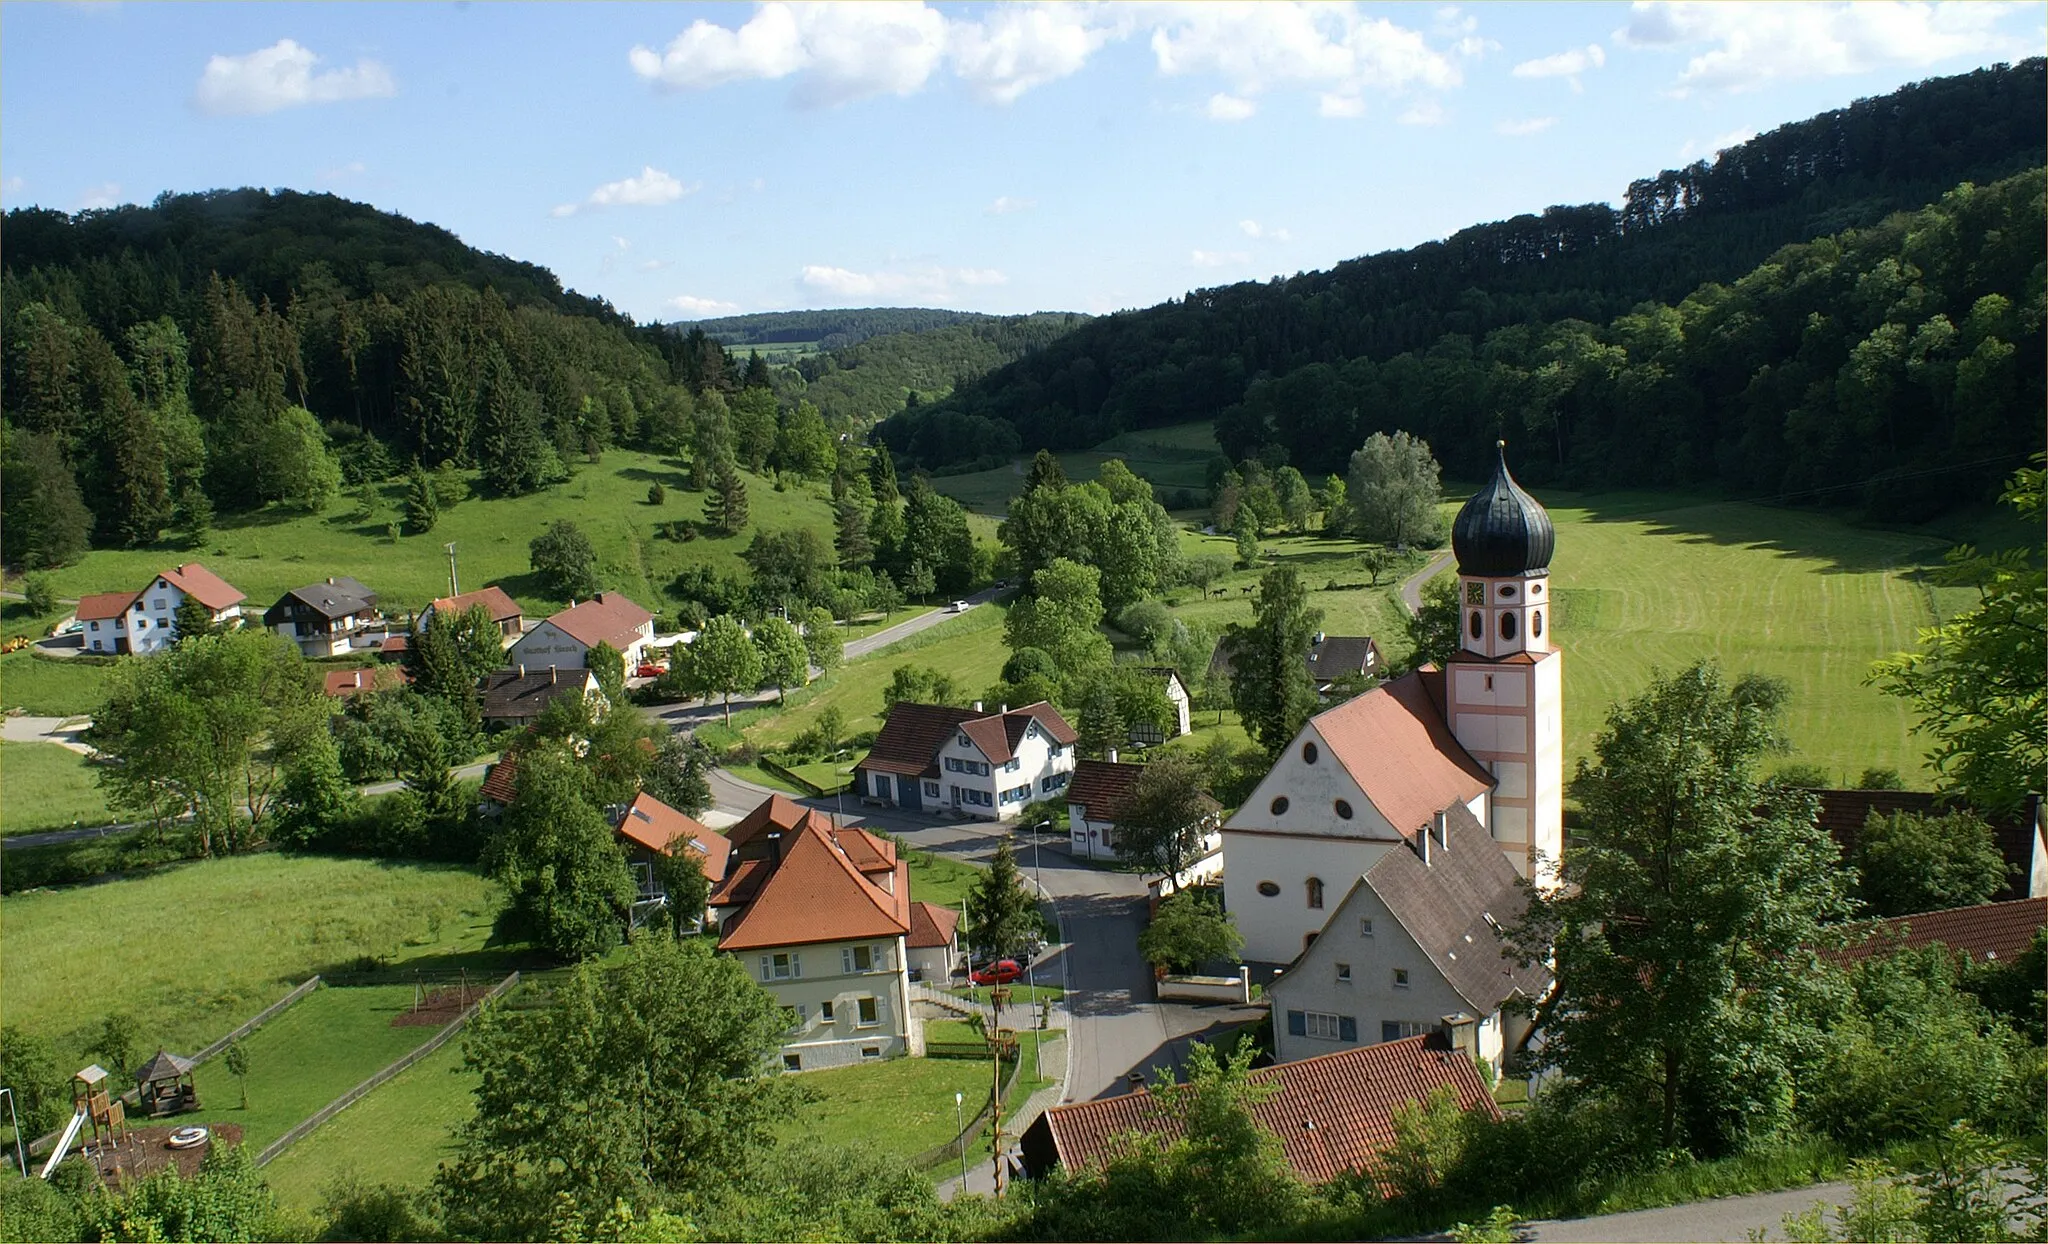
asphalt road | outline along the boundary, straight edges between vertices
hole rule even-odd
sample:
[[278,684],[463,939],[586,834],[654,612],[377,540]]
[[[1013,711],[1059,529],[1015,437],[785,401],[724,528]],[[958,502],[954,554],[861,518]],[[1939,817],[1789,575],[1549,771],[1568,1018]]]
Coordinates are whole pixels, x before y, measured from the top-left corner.
[[1418,614],[1422,604],[1421,596],[1422,588],[1452,561],[1454,554],[1452,550],[1446,549],[1434,557],[1420,570],[1403,581],[1398,592],[1403,606],[1411,616]]

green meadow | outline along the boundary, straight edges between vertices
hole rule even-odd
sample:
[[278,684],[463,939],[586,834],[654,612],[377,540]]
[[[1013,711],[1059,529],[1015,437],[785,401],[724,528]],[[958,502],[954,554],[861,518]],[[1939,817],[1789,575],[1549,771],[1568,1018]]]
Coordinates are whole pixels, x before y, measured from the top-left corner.
[[[285,1207],[306,1212],[318,1207],[326,1190],[337,1180],[353,1178],[369,1184],[419,1185],[429,1180],[439,1163],[454,1157],[454,1131],[474,1110],[475,1074],[463,1069],[462,1040],[460,1036],[376,1089],[291,1146],[263,1170],[264,1177]],[[399,1031],[427,1034],[430,1029],[410,1028]]]
[[0,837],[81,826],[96,826],[110,823],[114,818],[95,780],[95,768],[84,756],[65,747],[47,743],[4,742],[0,750]]
[[[1122,434],[1089,450],[1057,454],[1069,480],[1083,483],[1095,479],[1106,461],[1119,459],[1163,494],[1184,489],[1203,494],[1207,488],[1207,463],[1220,452],[1210,424],[1196,423]],[[1029,459],[1021,459],[1009,465],[979,472],[933,477],[933,486],[974,511],[998,516],[1006,512],[1008,501],[1021,487]]]

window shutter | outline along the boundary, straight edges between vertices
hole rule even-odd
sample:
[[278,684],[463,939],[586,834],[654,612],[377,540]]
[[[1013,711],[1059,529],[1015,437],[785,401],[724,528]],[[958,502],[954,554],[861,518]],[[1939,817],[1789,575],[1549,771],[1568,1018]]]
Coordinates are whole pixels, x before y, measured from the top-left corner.
[[760,958],[760,966],[761,978],[764,982],[772,979],[772,964],[771,957],[763,954]]
[[1355,1017],[1347,1016],[1340,1016],[1338,1024],[1340,1040],[1356,1043],[1357,1039],[1357,1023]]
[[853,953],[851,948],[842,948],[842,973],[850,974],[854,971],[853,958]]
[[1290,1009],[1287,1013],[1287,1030],[1290,1035],[1299,1036],[1306,1036],[1306,1020],[1304,1011]]
[[790,955],[791,974],[792,978],[801,978],[801,972],[800,955],[793,952]]

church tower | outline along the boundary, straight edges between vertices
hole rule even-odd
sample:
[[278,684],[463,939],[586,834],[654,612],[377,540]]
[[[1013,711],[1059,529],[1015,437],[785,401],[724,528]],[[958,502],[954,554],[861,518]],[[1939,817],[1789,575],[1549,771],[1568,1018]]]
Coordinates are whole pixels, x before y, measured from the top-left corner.
[[1496,469],[1490,482],[1468,500],[1455,519],[1452,540],[1459,576],[1460,648],[1446,670],[1446,710],[1453,735],[1495,778],[1487,826],[1520,874],[1531,877],[1541,858],[1543,873],[1553,876],[1562,852],[1563,761],[1561,655],[1554,643],[1548,574],[1556,536],[1545,509],[1515,483],[1505,461],[1505,442],[1499,442]]

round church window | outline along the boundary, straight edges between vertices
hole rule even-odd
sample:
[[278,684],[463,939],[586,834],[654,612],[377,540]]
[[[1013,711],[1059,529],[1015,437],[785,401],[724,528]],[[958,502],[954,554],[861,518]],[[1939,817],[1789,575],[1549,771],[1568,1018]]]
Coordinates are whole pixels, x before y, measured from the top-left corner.
[[1258,894],[1267,897],[1274,897],[1279,895],[1281,891],[1278,884],[1269,880],[1258,882],[1256,887]]
[[1345,800],[1339,799],[1334,802],[1334,811],[1339,818],[1345,820],[1353,819],[1353,807]]
[[1288,810],[1289,800],[1285,795],[1274,798],[1269,806],[1271,814],[1276,816],[1284,814]]
[[1505,640],[1513,641],[1516,637],[1518,629],[1517,616],[1511,612],[1502,614],[1500,625],[1501,637]]
[[1511,585],[1502,585],[1499,589],[1499,594],[1502,599],[1513,599],[1516,595],[1516,588]]

